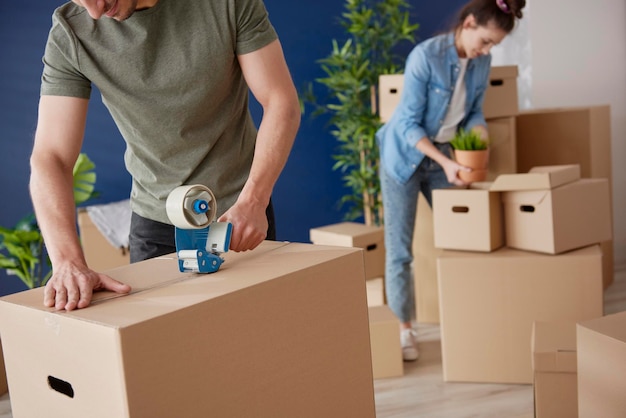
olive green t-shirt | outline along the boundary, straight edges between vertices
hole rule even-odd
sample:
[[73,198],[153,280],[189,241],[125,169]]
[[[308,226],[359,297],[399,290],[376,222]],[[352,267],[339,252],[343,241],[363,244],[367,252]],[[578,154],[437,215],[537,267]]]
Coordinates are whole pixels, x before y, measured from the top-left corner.
[[233,205],[249,174],[257,132],[248,110],[248,90],[236,56],[258,50],[278,38],[261,0],[159,0],[154,7],[136,12],[127,20],[120,22],[105,17],[98,20],[92,19],[85,9],[70,2],[58,8],[53,14],[53,23],[45,50],[41,94],[90,98],[92,83],[96,86],[126,142],[125,163],[132,177],[131,207],[138,215],[169,224],[165,209],[165,201],[171,190],[182,184],[205,184],[216,196],[219,216]]

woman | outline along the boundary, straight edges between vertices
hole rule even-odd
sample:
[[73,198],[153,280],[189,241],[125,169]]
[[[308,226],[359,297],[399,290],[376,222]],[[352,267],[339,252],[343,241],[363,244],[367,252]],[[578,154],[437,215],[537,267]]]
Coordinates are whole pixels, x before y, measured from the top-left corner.
[[461,9],[456,26],[448,33],[436,36],[417,45],[408,56],[404,74],[404,85],[400,102],[390,120],[376,133],[381,156],[380,174],[384,208],[386,259],[386,287],[388,304],[401,321],[401,337],[404,361],[413,361],[419,357],[414,330],[411,323],[415,310],[413,283],[411,268],[413,257],[411,252],[418,194],[422,192],[430,205],[432,189],[464,184],[456,175],[461,170],[471,170],[456,163],[451,157],[450,141],[458,129],[474,130],[487,140],[487,129],[482,110],[484,94],[487,87],[491,63],[490,50],[514,29],[517,18],[521,18],[525,0],[471,0]]

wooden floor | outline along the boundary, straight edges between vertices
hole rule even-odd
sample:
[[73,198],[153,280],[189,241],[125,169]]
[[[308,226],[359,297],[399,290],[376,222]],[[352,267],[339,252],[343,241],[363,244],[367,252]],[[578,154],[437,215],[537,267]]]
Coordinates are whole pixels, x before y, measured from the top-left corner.
[[[509,418],[533,418],[533,397],[531,385],[470,384],[466,383],[444,383],[442,379],[442,367],[439,325],[422,325],[418,326],[418,337],[420,353],[419,361],[405,364],[405,375],[399,378],[379,379],[374,382],[377,418],[412,418],[417,417],[440,418],[463,418],[478,417]],[[613,284],[605,292],[605,314],[626,311],[626,267],[617,270]],[[0,398],[0,418],[12,418],[9,396],[5,395]]]

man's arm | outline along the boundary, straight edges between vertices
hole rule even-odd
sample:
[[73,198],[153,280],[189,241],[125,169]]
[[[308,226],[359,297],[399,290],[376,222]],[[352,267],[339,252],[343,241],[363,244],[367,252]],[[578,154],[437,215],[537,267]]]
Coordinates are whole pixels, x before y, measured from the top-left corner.
[[73,167],[81,149],[85,126],[88,104],[88,100],[70,97],[52,96],[42,96],[40,100],[38,122],[34,145],[30,160],[31,168],[30,191],[36,215],[52,265],[53,273],[44,290],[44,302],[46,306],[69,310],[86,307],[90,303],[93,290],[106,289],[121,292],[129,292],[130,288],[107,276],[96,273],[87,267],[76,227],[76,210],[73,194]]
[[258,132],[254,157],[249,177],[234,206],[221,216],[219,221],[229,221],[233,223],[233,233],[231,241],[231,250],[242,251],[255,248],[266,238],[268,224],[265,211],[269,203],[273,188],[289,156],[300,122],[300,108],[297,94],[284,58],[281,43],[277,40],[258,50],[238,57],[240,65],[247,83],[255,97],[263,108],[263,115]]

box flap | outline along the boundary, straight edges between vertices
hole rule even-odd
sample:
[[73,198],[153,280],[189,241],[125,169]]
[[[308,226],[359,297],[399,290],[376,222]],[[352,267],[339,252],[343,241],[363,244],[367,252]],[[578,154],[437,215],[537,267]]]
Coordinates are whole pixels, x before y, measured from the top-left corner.
[[355,247],[365,248],[372,244],[377,243],[382,241],[384,236],[383,227],[371,226],[356,222],[343,222],[341,223],[315,228],[310,229],[310,239],[312,243],[324,245],[350,246]]
[[577,372],[576,343],[576,322],[569,321],[557,322],[550,322],[536,321],[533,325],[532,347],[533,357],[533,369],[540,372],[573,373]]
[[502,192],[502,202],[506,204],[513,204],[533,206],[537,206],[541,204],[550,192],[547,190],[533,190],[531,191],[518,191]]
[[578,323],[579,328],[580,326],[604,335],[610,338],[621,342],[626,343],[626,311],[625,311],[609,315],[608,315],[595,319]]
[[514,174],[504,174],[497,177],[491,187],[492,191],[538,190],[551,189],[578,180],[581,176],[580,164],[574,164],[570,165],[559,165],[534,167],[528,173]]

